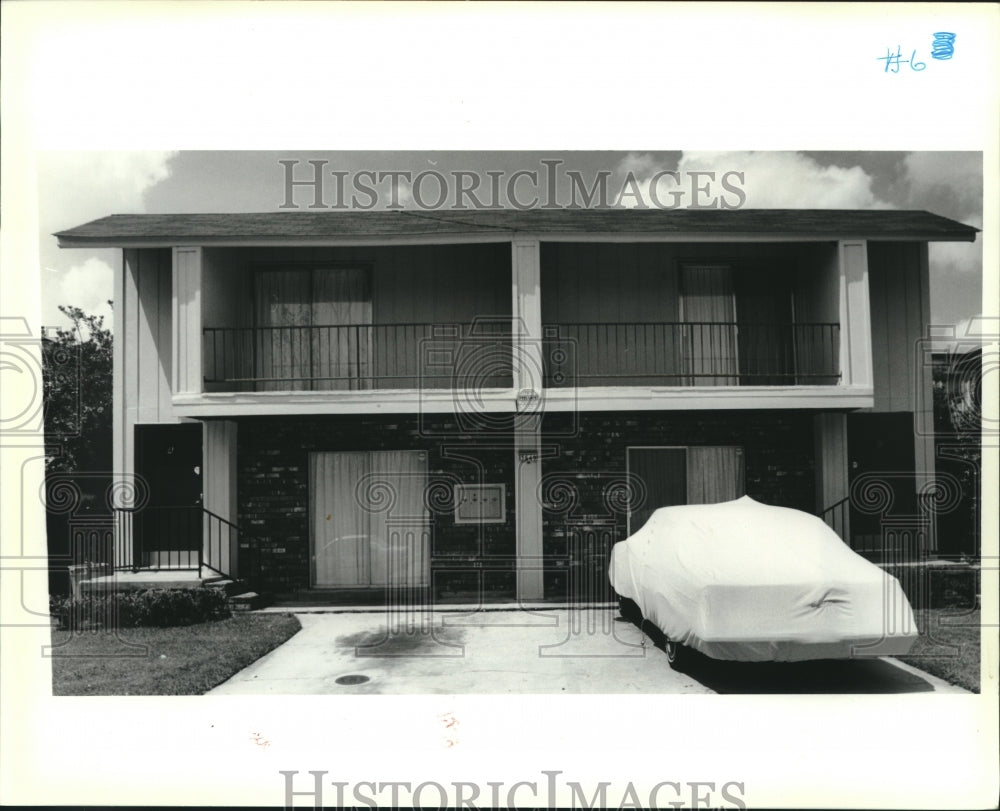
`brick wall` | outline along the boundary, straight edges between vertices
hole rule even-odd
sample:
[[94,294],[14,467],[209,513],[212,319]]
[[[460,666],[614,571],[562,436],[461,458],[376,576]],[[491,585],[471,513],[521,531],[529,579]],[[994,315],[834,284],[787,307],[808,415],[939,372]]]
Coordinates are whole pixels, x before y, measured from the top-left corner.
[[[429,425],[427,415],[378,417],[322,416],[301,418],[267,417],[241,419],[238,431],[238,491],[240,523],[258,539],[266,585],[275,592],[301,589],[310,586],[308,454],[319,451],[421,450],[427,452],[432,526],[433,593],[436,599],[514,599],[515,528],[514,453],[510,438],[457,435],[443,419]],[[572,436],[542,441],[552,455],[543,455],[543,550],[546,557],[546,596],[563,599],[572,587],[571,568],[578,581],[602,582],[608,545],[627,536],[625,502],[616,486],[623,483],[628,445],[741,445],[744,449],[747,494],[761,502],[813,511],[814,487],[812,417],[810,413],[785,411],[721,412],[587,413],[576,415],[579,430]],[[504,482],[507,520],[503,524],[456,525],[451,498],[454,483]],[[558,433],[569,424],[570,417],[549,415],[543,427]]]
[[[240,419],[238,429],[238,495],[240,524],[253,534],[261,552],[261,566],[266,586],[275,591],[296,590],[310,586],[309,459],[310,452],[335,451],[418,450],[428,452],[428,500],[432,518],[431,553],[434,562],[453,566],[465,572],[439,571],[434,576],[434,590],[438,597],[461,596],[480,590],[479,572],[484,572],[482,588],[489,593],[514,592],[513,568],[497,571],[497,559],[512,560],[515,550],[513,447],[510,438],[460,435],[443,419],[433,423],[425,414],[420,421],[411,416],[374,417],[326,416],[299,418],[269,417]],[[502,524],[456,525],[452,497],[454,483],[476,483],[480,481],[505,483],[507,520]]]
[[[586,582],[599,582],[601,570],[606,572],[607,546],[627,537],[627,500],[623,496],[628,446],[734,445],[743,447],[747,495],[763,503],[815,512],[813,422],[810,412],[784,411],[707,411],[703,412],[580,413],[574,416],[578,426],[573,436],[559,438],[545,444],[552,446],[543,463],[543,553],[546,558],[545,593],[551,599],[569,599]],[[548,415],[542,428],[554,434],[569,432],[570,416]]]

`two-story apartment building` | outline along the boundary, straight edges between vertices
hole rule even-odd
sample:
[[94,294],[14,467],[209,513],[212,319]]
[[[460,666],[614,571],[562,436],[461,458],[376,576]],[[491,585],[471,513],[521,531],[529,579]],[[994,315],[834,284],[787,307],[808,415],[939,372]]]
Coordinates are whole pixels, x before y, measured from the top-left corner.
[[[855,548],[877,548],[885,515],[913,513],[934,472],[934,439],[913,428],[931,405],[931,371],[917,350],[929,320],[928,241],[975,240],[976,229],[926,212],[816,210],[562,210],[515,211],[327,212],[111,216],[56,234],[63,248],[121,248],[115,291],[115,470],[138,486],[115,541],[117,566],[134,569],[203,566],[254,580],[271,591],[348,590],[387,599],[402,590],[434,599],[558,599],[601,591],[608,549],[663,505],[722,501],[747,494],[760,501],[823,513]],[[933,552],[934,534],[930,528],[916,542]]]

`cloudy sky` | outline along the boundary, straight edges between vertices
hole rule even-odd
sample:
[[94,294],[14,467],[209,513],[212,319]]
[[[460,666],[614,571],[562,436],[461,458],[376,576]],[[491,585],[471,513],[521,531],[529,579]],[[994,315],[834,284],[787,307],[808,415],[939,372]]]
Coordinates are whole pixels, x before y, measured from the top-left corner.
[[[365,170],[424,172],[472,171],[484,177],[486,171],[503,171],[506,177],[519,170],[542,170],[541,160],[559,160],[559,193],[567,194],[566,171],[578,170],[589,185],[601,170],[612,172],[609,189],[618,190],[631,171],[639,194],[648,200],[649,179],[662,170],[743,172],[747,208],[923,209],[982,228],[983,165],[980,152],[956,152],[356,152],[189,151],[185,152],[47,152],[37,155],[43,325],[64,324],[58,305],[74,305],[114,320],[107,302],[112,296],[111,251],[58,249],[51,233],[114,213],[237,212],[280,210],[285,194],[283,160],[299,160],[297,177],[307,177],[307,160],[329,160],[328,168],[354,173]],[[964,327],[964,322],[982,310],[982,245],[978,242],[930,245],[932,323]],[[403,180],[398,197],[403,207],[414,207],[411,191]],[[310,202],[309,191],[299,190],[295,201],[304,207]],[[437,187],[430,181],[425,196],[435,197]],[[389,206],[389,195],[384,193],[376,207]],[[625,198],[622,205],[635,204],[635,198]]]

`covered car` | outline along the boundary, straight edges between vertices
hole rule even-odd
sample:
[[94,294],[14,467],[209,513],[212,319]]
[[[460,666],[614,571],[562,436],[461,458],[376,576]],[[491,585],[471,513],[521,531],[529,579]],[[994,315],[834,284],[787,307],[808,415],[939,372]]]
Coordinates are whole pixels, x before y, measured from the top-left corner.
[[718,504],[674,506],[656,510],[642,528],[613,547],[609,570],[610,582],[625,606],[634,609],[665,636],[667,653],[672,665],[686,646],[716,659],[743,661],[790,661],[870,655],[907,654],[918,635],[911,606],[897,580],[850,549],[821,518],[793,509],[764,505],[748,497]]

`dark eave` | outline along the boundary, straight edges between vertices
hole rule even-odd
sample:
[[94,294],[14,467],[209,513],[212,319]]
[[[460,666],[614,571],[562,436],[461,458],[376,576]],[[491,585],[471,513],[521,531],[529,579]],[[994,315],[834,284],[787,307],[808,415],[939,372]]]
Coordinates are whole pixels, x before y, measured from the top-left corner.
[[505,241],[520,233],[565,238],[577,235],[665,238],[788,239],[855,239],[905,241],[974,241],[978,232],[974,227],[924,211],[868,210],[800,210],[776,209],[702,210],[558,209],[451,211],[294,211],[261,213],[173,214],[121,214],[108,216],[55,234],[61,248],[230,244],[307,244],[367,241],[475,239]]

